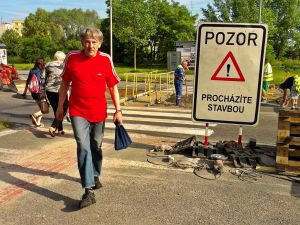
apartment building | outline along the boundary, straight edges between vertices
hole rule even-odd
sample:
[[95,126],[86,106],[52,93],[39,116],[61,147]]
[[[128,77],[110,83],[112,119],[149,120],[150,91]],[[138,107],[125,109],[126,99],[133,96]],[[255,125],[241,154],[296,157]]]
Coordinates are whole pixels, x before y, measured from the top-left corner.
[[0,38],[4,32],[9,29],[12,29],[12,25],[8,23],[4,23],[0,24]]
[[24,28],[24,20],[12,20],[12,25],[13,29],[17,31],[20,35],[21,36],[22,36],[22,32]]

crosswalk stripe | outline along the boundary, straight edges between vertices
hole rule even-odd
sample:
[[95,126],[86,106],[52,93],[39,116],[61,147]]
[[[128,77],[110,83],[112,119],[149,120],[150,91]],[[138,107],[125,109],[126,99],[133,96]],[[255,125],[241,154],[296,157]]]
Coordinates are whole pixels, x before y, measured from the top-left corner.
[[[124,124],[124,126],[127,130],[138,131],[157,132],[161,133],[176,134],[196,135],[203,136],[205,135],[205,129],[197,128],[185,128],[173,126],[171,127],[165,127],[152,125],[132,124]],[[114,128],[114,124],[112,123],[106,123],[105,126],[107,128]],[[208,136],[212,135],[215,132],[211,129],[208,129]]]
[[[138,110],[145,111],[162,112],[169,112],[186,113],[190,113],[191,115],[191,109],[176,108],[171,108],[163,107],[165,108],[150,107],[146,107],[128,106],[122,106],[123,111],[126,110]],[[110,109],[114,110],[114,106],[112,105],[108,105],[108,109]]]
[[16,133],[26,128],[28,128],[28,126],[26,125],[21,125],[23,126],[19,126],[13,129],[6,129],[0,132],[0,137],[3,136]]
[[[123,110],[123,114],[126,115],[139,115],[155,117],[159,117],[174,118],[186,118],[191,119],[191,115],[189,114],[182,114],[166,112],[161,112],[155,111],[157,112],[149,111],[137,111],[135,110],[131,111],[127,110]],[[108,109],[107,112],[110,113],[114,113],[115,111],[116,110]]]
[[[154,118],[140,118],[132,116],[125,116],[124,119],[125,124],[128,121],[133,122],[131,121],[140,122],[145,122],[162,123],[166,123],[186,125],[203,126],[205,126],[205,123],[195,123],[191,121],[181,120],[175,120],[171,118],[166,119]],[[217,125],[215,124],[209,124],[210,127],[214,127]]]
[[[206,123],[196,123],[192,122],[191,117],[190,110],[181,110],[180,114],[172,109],[163,110],[154,108],[146,108],[147,110],[145,112],[145,108],[139,107],[132,107],[124,108],[123,106],[123,116],[124,121],[123,121],[125,128],[131,131],[143,131],[149,133],[149,132],[162,134],[169,135],[175,134],[184,135],[194,135],[205,136],[205,130],[203,127]],[[109,114],[113,114],[115,111],[115,109],[110,107],[107,110]],[[114,125],[111,123],[106,123],[106,128],[114,128]],[[214,132],[212,129],[208,129],[208,136],[212,135]],[[210,127],[215,127],[217,124],[210,124]]]

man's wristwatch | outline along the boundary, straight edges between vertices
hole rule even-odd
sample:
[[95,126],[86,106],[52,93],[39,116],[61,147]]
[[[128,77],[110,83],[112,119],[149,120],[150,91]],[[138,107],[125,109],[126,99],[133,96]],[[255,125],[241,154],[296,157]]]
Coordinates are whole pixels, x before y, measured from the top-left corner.
[[115,113],[116,114],[120,112],[122,115],[122,110],[116,110]]

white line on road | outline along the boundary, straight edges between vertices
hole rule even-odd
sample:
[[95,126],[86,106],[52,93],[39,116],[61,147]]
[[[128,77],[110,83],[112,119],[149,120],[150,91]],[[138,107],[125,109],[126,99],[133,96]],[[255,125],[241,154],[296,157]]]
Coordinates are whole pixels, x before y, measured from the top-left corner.
[[[177,124],[188,125],[201,126],[205,126],[205,123],[195,123],[191,121],[181,120],[175,120],[170,118],[170,119],[151,118],[145,118],[130,116],[125,116],[123,120],[125,124],[127,120],[128,121],[134,121],[138,123],[139,122],[149,122],[156,123],[154,122],[164,123]],[[214,127],[217,125],[215,124],[209,124],[210,127]]]
[[6,129],[0,132],[0,137],[3,136],[11,134],[16,133],[28,127],[29,126],[27,126],[23,125],[25,126],[20,126],[15,129]]
[[[205,134],[205,129],[197,128],[193,128],[173,127],[166,127],[150,125],[129,124],[124,124],[124,126],[127,130],[138,131],[157,132],[161,133],[176,134],[180,134],[195,135],[204,136]],[[112,123],[107,123],[104,125],[108,128],[113,128],[116,126]],[[212,135],[214,132],[213,130],[209,129],[208,130],[208,136]]]

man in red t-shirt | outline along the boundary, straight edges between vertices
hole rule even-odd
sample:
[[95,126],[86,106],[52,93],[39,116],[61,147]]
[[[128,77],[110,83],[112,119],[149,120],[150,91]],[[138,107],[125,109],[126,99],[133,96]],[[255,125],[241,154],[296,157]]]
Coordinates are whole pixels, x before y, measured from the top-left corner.
[[105,121],[107,114],[107,106],[105,94],[106,86],[108,87],[115,109],[113,120],[122,124],[122,113],[120,107],[119,94],[117,86],[120,80],[115,71],[112,60],[109,55],[98,51],[103,41],[103,34],[99,29],[91,27],[87,27],[80,33],[80,37],[83,48],[83,51],[73,51],[69,53],[66,59],[64,69],[62,73],[62,81],[59,92],[59,101],[56,116],[58,120],[63,120],[63,104],[66,97],[71,82],[72,84],[72,89],[69,101],[69,113],[71,118],[71,122],[74,134],[77,144],[77,152],[78,166],[81,179],[81,183],[85,191],[79,204],[79,208],[83,208],[95,203],[95,196],[92,190],[99,189],[102,185],[99,179],[101,173],[102,161],[102,151],[101,146],[104,133]]

